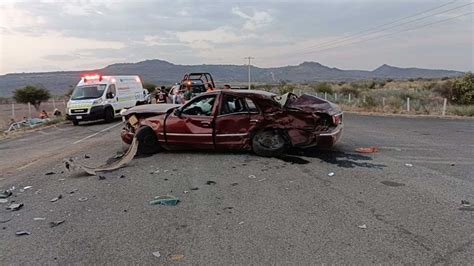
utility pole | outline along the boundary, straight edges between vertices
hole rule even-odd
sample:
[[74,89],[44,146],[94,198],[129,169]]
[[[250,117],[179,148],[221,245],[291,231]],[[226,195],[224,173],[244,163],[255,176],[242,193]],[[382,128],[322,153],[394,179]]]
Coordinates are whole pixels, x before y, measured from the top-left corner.
[[251,87],[251,60],[256,58],[249,56],[247,57],[246,57],[243,59],[248,59],[248,88],[250,91]]

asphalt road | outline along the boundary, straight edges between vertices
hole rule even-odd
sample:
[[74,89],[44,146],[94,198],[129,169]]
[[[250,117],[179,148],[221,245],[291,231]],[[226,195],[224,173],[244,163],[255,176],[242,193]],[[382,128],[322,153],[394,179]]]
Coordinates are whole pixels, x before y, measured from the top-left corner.
[[[331,151],[293,151],[284,159],[264,158],[245,153],[167,152],[148,157],[136,158],[125,168],[104,174],[105,179],[77,174],[71,176],[63,172],[61,160],[66,157],[76,157],[78,161],[91,166],[100,165],[124,148],[119,139],[120,125],[98,123],[76,127],[64,125],[28,134],[18,139],[0,141],[0,189],[15,186],[14,195],[9,200],[24,204],[24,208],[13,212],[5,209],[8,204],[0,204],[0,264],[175,264],[380,264],[474,264],[474,208],[462,208],[461,200],[474,201],[474,120],[364,116],[349,114],[345,117],[345,131],[341,142]],[[170,194],[182,200],[177,206],[148,205],[155,196]],[[376,146],[381,150],[373,154],[357,154],[354,148]],[[66,220],[56,227],[50,227],[50,221]],[[16,236],[15,231],[26,230],[30,235]],[[63,197],[54,203],[49,200],[59,195]],[[24,186],[33,186],[22,192]],[[87,196],[87,202],[78,200]],[[152,255],[158,250],[160,257]]]

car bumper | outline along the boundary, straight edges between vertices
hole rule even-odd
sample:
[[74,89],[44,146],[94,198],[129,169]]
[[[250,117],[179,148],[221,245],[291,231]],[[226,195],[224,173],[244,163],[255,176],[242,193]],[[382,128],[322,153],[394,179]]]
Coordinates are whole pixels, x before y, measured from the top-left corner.
[[343,125],[342,123],[328,132],[320,133],[317,138],[317,145],[320,146],[326,147],[330,147],[337,143],[342,136],[343,130]]
[[123,128],[121,132],[121,137],[123,141],[124,142],[128,144],[131,144],[134,136],[136,134],[132,133],[129,129],[125,128]]
[[97,120],[105,118],[104,117],[104,111],[105,107],[103,106],[93,106],[88,113],[69,113],[65,116],[68,120],[87,121]]

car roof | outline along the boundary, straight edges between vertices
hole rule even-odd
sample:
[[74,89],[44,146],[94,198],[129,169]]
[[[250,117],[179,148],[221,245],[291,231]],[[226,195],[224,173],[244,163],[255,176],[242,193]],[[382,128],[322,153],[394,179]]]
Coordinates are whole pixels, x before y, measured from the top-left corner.
[[256,95],[271,98],[277,95],[275,94],[270,92],[259,90],[255,90],[237,89],[230,89],[226,90],[220,90],[220,92],[227,94],[231,94],[238,95],[247,96]]

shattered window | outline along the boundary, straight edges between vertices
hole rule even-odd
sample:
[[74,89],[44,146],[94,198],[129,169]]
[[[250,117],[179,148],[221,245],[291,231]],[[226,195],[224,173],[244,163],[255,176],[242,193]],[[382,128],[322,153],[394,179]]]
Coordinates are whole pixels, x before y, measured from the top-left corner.
[[254,100],[252,100],[248,98],[245,99],[248,109],[248,111],[252,113],[257,113],[259,112],[258,109],[253,101]]
[[216,96],[214,95],[209,95],[211,96],[201,97],[196,99],[191,102],[186,106],[183,109],[182,113],[188,115],[200,115],[209,116],[211,115]]
[[223,100],[220,112],[221,115],[236,113],[248,112],[247,106],[242,98],[237,97],[229,95],[225,95],[223,99]]

